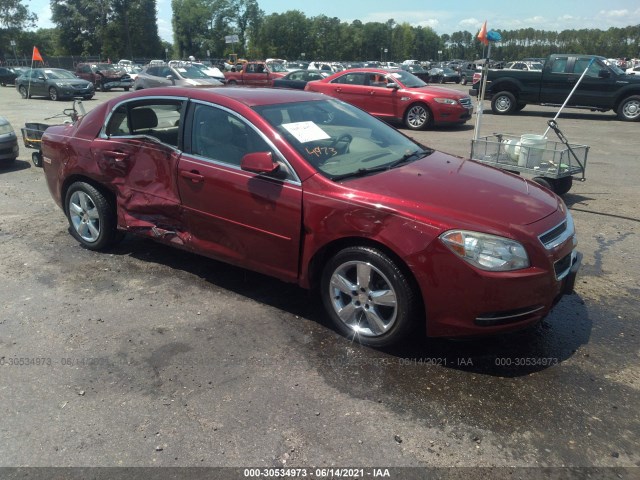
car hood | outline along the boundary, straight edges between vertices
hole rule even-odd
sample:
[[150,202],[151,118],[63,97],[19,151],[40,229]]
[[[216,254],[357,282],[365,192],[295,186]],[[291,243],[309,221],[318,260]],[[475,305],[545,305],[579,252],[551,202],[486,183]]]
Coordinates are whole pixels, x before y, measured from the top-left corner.
[[560,207],[559,198],[549,191],[518,176],[469,160],[461,159],[438,151],[423,159],[388,171],[365,177],[344,181],[343,185],[361,192],[363,198],[377,198],[377,206],[386,206],[400,214],[430,223],[438,222],[443,228],[464,228],[491,227],[497,232],[504,231],[505,227],[528,225],[550,215]]
[[86,80],[77,78],[73,79],[49,79],[48,81],[55,84],[61,84],[80,85],[86,85],[91,83]]

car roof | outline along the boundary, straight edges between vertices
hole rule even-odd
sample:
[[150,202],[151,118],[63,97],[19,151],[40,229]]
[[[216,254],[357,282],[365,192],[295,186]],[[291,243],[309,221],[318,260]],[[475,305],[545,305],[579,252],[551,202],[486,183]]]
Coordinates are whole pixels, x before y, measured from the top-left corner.
[[164,96],[173,97],[186,97],[197,100],[225,103],[236,102],[249,107],[306,101],[325,100],[331,98],[321,94],[299,90],[294,90],[253,87],[220,87],[202,88],[180,87],[158,87],[151,90],[142,90],[125,94],[114,99],[117,102],[127,99]]

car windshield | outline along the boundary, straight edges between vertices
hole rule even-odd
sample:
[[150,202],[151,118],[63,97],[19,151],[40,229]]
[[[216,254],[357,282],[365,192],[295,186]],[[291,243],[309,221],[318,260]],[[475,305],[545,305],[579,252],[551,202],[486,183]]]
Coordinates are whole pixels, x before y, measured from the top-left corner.
[[269,62],[267,65],[272,72],[287,72],[287,70],[284,65],[283,63],[277,62]]
[[431,150],[413,141],[385,123],[346,103],[332,99],[260,106],[253,107],[267,121],[276,128],[292,147],[324,176],[336,181],[379,173],[429,155]]
[[182,66],[173,68],[178,72],[180,77],[191,79],[204,79],[209,78],[204,72],[195,66],[190,65],[188,66]]
[[73,74],[72,73],[65,70],[59,69],[54,70],[50,69],[44,71],[47,76],[47,78],[52,79],[77,79],[77,77]]
[[397,70],[389,74],[390,76],[399,80],[402,85],[406,88],[417,88],[426,86],[427,84],[422,80],[416,76],[409,72],[404,70]]

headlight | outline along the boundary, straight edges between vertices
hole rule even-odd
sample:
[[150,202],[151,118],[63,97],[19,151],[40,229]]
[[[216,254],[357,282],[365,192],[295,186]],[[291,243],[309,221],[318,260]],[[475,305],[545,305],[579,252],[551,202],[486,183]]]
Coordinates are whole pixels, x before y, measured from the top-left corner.
[[443,233],[440,237],[446,246],[454,253],[469,263],[483,270],[494,271],[508,271],[521,269],[529,267],[528,256],[522,244],[506,238],[472,231],[454,230]]
[[61,87],[71,87],[71,84],[69,83],[64,82],[60,82],[56,84],[56,86]]
[[447,98],[434,98],[434,100],[435,102],[443,104],[456,105],[458,102],[455,100]]
[[0,124],[0,135],[15,133],[13,127],[9,124]]

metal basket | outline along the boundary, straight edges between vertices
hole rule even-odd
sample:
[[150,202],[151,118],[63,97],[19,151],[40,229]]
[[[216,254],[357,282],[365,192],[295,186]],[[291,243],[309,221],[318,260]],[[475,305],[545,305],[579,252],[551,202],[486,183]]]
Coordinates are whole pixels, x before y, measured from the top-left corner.
[[584,179],[589,146],[583,145],[576,145],[550,140],[546,140],[543,148],[527,146],[521,140],[521,136],[506,134],[493,134],[472,141],[471,152],[471,159],[506,170],[528,173],[538,177],[559,178],[581,174]]
[[25,147],[35,149],[40,149],[42,136],[45,131],[50,125],[46,124],[38,123],[25,123],[25,127],[21,129],[23,139]]

